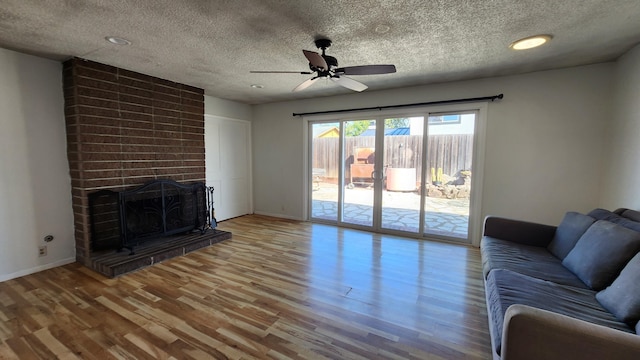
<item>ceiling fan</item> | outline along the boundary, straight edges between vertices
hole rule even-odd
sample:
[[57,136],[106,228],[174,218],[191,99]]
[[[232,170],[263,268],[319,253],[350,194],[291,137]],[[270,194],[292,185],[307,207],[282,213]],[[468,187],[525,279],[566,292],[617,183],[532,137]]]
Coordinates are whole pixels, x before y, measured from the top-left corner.
[[343,67],[339,68],[337,58],[325,54],[325,50],[332,45],[331,40],[322,38],[315,40],[315,45],[322,50],[322,54],[307,50],[303,50],[303,53],[309,62],[309,67],[311,71],[249,71],[252,73],[287,73],[306,74],[310,75],[315,73],[315,76],[303,82],[293,89],[294,92],[306,89],[320,79],[329,79],[339,85],[352,90],[360,92],[368,88],[366,85],[347,76],[364,75],[370,75],[395,73],[396,69],[394,65],[366,65]]

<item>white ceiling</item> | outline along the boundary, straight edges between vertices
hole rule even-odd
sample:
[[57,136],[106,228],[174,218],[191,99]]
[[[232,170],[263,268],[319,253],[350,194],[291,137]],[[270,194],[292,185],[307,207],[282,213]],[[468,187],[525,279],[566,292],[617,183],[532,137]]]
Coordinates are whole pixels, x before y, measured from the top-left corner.
[[[340,66],[395,63],[398,73],[353,77],[369,86],[369,91],[448,81],[488,77],[587,64],[614,60],[640,41],[640,0],[381,0],[289,0],[231,0],[227,1],[181,0],[0,0],[0,47],[58,60],[79,57],[203,88],[207,95],[252,104],[350,93],[351,91],[330,82],[321,81],[304,91],[293,93],[291,89],[311,76],[296,74],[250,74],[249,70],[285,70],[308,71],[308,64],[301,49],[317,51],[312,41],[321,35],[334,41],[326,53],[337,58]],[[509,43],[520,38],[541,33],[554,35],[552,42],[538,49],[517,52],[508,49]],[[130,46],[116,46],[105,41],[105,36],[119,36],[132,41]],[[250,84],[263,84],[264,89],[253,89]]]

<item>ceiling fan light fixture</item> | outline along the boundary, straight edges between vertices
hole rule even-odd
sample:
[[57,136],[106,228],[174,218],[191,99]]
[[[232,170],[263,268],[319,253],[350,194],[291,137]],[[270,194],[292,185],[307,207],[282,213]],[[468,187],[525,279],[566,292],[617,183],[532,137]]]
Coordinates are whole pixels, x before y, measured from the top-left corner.
[[110,36],[108,36],[104,39],[111,43],[117,45],[125,46],[131,44],[131,41],[128,40],[120,37]]
[[[366,75],[389,74],[397,72],[395,66],[387,64],[381,65],[368,65],[350,66],[338,68],[338,62],[336,58],[325,53],[326,49],[331,46],[331,40],[324,38],[318,38],[314,41],[317,48],[322,50],[322,54],[315,52],[306,50],[302,50],[303,54],[309,62],[309,68],[312,72],[304,71],[250,71],[250,73],[296,73],[309,75],[314,74],[315,76],[301,83],[292,90],[294,92],[301,91],[309,87],[322,78],[326,83],[330,80],[334,83],[351,90],[359,92],[363,91],[369,87],[362,83],[346,76],[347,75]],[[250,87],[258,88],[256,83]]]
[[524,50],[533,48],[538,47],[548,42],[552,39],[552,36],[547,34],[540,35],[536,35],[528,37],[512,42],[509,46],[510,49],[515,50]]

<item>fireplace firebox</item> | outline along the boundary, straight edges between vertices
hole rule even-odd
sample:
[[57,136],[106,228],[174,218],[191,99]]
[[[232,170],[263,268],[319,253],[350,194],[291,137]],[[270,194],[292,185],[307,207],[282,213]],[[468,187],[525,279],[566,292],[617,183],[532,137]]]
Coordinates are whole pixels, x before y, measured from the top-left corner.
[[170,180],[154,180],[134,189],[117,192],[109,190],[100,190],[89,195],[89,208],[91,224],[91,245],[92,251],[112,249],[120,251],[127,248],[133,255],[135,247],[143,243],[171,235],[196,231],[204,233],[210,228],[215,227],[215,221],[212,215],[212,188],[207,188],[203,183],[183,184]]

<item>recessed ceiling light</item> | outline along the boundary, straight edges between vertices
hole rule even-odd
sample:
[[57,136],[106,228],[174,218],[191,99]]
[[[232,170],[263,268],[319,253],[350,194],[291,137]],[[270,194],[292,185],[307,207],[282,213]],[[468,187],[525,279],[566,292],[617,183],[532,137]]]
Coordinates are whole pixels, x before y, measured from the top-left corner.
[[132,43],[128,40],[123,38],[111,36],[109,36],[104,38],[112,44],[121,45],[129,45]]
[[264,87],[264,85],[258,84],[251,84],[250,86],[255,89],[263,89]]
[[534,48],[542,45],[546,43],[552,39],[552,35],[548,35],[538,35],[532,36],[515,41],[509,45],[509,48],[516,50],[522,50]]

